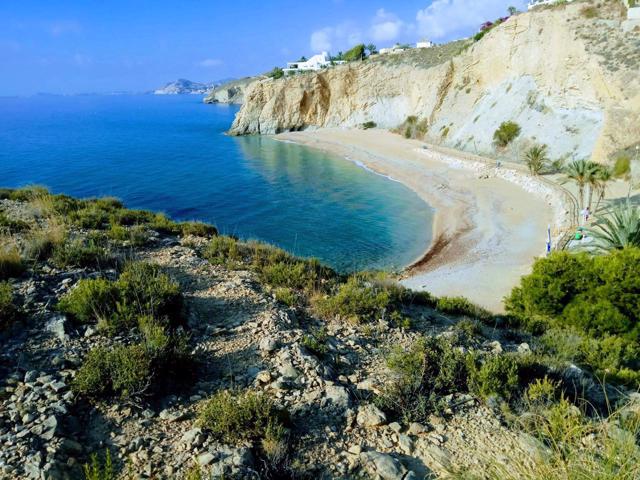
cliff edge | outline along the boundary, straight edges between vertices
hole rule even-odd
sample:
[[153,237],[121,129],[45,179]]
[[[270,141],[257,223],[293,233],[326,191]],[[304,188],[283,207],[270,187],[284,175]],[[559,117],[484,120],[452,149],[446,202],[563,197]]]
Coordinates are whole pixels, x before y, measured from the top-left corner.
[[[475,42],[470,40],[422,51],[415,50],[401,55],[375,57],[363,62],[278,80],[267,79],[252,83],[246,91],[244,104],[231,129],[232,135],[268,134],[322,127],[354,127],[368,121],[375,122],[379,128],[396,128],[409,116],[416,116],[426,127],[425,141],[484,155],[517,154],[534,143],[546,143],[553,158],[593,158],[601,161],[640,141],[640,28],[630,30],[625,26],[626,10],[616,2],[602,4],[575,2],[569,4],[516,15]],[[521,134],[510,146],[508,151],[496,152],[492,135],[501,123],[509,119],[521,125]]]

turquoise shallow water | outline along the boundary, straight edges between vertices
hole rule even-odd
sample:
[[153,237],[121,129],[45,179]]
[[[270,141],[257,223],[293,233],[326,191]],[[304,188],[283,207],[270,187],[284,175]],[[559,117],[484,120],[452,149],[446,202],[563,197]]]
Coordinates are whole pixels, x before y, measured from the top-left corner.
[[13,187],[34,183],[46,185],[54,192],[83,197],[106,195],[118,196],[130,207],[163,211],[176,219],[196,219],[214,223],[224,233],[268,241],[301,256],[313,256],[343,271],[376,268],[398,270],[417,258],[430,242],[432,210],[417,195],[399,183],[365,170],[346,160],[301,146],[280,142],[264,137],[233,138],[225,135],[237,110],[235,106],[203,105],[199,96],[98,96],[42,97],[29,98],[0,98],[0,185]]

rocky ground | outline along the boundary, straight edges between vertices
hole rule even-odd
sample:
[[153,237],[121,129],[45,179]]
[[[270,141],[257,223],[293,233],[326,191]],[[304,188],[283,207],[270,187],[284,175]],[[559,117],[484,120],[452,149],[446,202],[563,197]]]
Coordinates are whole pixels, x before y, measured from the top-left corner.
[[[203,238],[153,235],[148,245],[132,251],[136,258],[159,264],[182,286],[192,351],[199,362],[190,389],[149,402],[110,401],[92,405],[74,395],[69,386],[85,354],[94,346],[121,344],[123,338],[101,336],[92,325],[77,327],[54,308],[61,296],[83,278],[116,276],[115,270],[95,271],[88,269],[59,270],[46,263],[35,266],[12,284],[26,313],[25,320],[3,336],[0,354],[0,477],[42,479],[84,478],[81,467],[93,452],[112,451],[124,474],[133,473],[135,478],[181,478],[195,463],[215,478],[257,478],[251,448],[219,444],[196,424],[196,413],[203,400],[220,389],[251,387],[264,391],[292,413],[294,465],[317,478],[369,478],[404,479],[446,476],[448,472],[479,468],[487,451],[497,456],[522,443],[522,435],[508,429],[493,410],[465,393],[448,397],[444,415],[432,415],[426,424],[403,424],[389,418],[370,401],[388,379],[383,355],[393,346],[410,344],[417,335],[449,335],[456,320],[425,307],[414,307],[414,328],[407,332],[382,321],[362,327],[335,321],[326,325],[328,353],[317,357],[304,346],[303,337],[322,323],[302,308],[287,308],[278,303],[251,272],[211,264],[198,254],[206,242]],[[479,340],[475,347],[489,352],[529,347],[492,338]],[[18,206],[4,200],[3,209],[19,212]]]

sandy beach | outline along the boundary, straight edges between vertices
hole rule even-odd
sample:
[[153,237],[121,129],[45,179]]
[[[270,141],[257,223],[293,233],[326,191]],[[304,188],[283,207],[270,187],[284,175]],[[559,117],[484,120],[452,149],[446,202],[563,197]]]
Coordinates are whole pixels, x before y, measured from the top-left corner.
[[503,312],[503,299],[519,281],[520,277],[529,272],[535,257],[544,255],[547,227],[551,226],[554,243],[572,223],[571,209],[561,187],[530,176],[520,167],[508,165],[497,166],[478,157],[429,145],[382,130],[322,129],[314,131],[294,132],[277,135],[276,139],[293,142],[324,150],[361,164],[380,174],[389,176],[410,188],[435,209],[432,243],[424,255],[406,270],[401,283],[416,290],[426,290],[436,295],[463,296],[478,304],[495,312]]

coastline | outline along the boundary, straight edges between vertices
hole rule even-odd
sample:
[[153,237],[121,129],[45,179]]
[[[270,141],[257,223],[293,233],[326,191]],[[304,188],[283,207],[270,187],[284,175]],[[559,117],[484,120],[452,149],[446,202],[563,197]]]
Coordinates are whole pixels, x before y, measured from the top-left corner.
[[505,166],[498,168],[478,157],[404,138],[386,131],[331,128],[312,131],[292,132],[276,135],[276,140],[293,142],[335,154],[408,187],[434,209],[431,242],[423,255],[405,269],[401,282],[410,288],[429,291],[436,295],[463,296],[478,304],[495,312],[503,312],[502,300],[529,270],[534,258],[544,254],[547,225],[551,225],[554,245],[572,223],[570,213],[559,187],[531,176],[515,167]]

